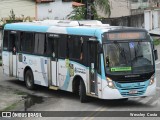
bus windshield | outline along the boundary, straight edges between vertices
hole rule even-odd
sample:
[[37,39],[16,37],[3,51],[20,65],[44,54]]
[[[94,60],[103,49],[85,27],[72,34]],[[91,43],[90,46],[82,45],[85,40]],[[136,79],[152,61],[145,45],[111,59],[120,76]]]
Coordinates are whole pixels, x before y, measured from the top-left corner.
[[124,42],[117,41],[110,43],[106,43],[103,45],[105,61],[105,66],[107,74],[114,74],[118,75],[125,74],[135,74],[146,73],[154,71],[153,60],[151,44],[150,42],[142,41],[134,41]]

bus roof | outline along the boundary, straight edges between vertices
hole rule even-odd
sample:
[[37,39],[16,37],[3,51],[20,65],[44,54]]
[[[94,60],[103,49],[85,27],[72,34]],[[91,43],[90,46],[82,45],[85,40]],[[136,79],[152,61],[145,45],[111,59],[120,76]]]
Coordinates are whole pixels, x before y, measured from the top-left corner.
[[141,30],[146,31],[143,29],[135,28],[119,26],[110,26],[107,24],[103,24],[98,21],[94,20],[95,21],[67,21],[50,20],[46,21],[41,21],[22,23],[18,23],[6,24],[4,28],[4,30],[15,30],[19,31],[38,32],[55,33],[68,34],[77,35],[92,36],[101,37],[101,34],[105,32],[112,31],[118,31],[125,30],[123,31],[134,30]]

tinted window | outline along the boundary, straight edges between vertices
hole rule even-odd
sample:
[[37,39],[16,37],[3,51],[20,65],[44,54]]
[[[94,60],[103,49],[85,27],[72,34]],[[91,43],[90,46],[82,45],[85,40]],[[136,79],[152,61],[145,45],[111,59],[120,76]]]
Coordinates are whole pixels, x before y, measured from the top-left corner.
[[49,55],[53,55],[51,54],[55,51],[54,44],[54,38],[48,38],[47,45],[47,54]]
[[53,52],[55,55],[56,58],[57,56],[57,47],[58,47],[57,43],[59,39],[51,37],[48,37],[47,43],[46,54],[50,56],[53,56]]
[[64,58],[68,57],[68,49],[67,45],[68,47],[67,42],[67,35],[60,35],[59,44],[59,51],[58,49],[59,53],[59,57]]
[[46,44],[45,46],[46,43],[45,38],[45,34],[36,33],[35,36],[35,40],[34,49],[34,53],[37,54],[44,54],[46,50]]
[[81,53],[82,49],[81,51],[82,47],[81,38],[78,36],[70,36],[68,40],[69,52],[69,58],[74,59],[80,59]]
[[4,31],[3,46],[3,50],[8,50],[8,31]]
[[16,52],[17,48],[17,44],[16,46],[17,42],[16,44],[17,38],[17,34],[16,33],[12,34],[12,32],[9,37],[9,50],[12,51]]
[[20,37],[21,41],[20,39],[21,43],[21,47],[20,50],[24,52],[31,53],[33,53],[34,49],[34,33],[26,33],[22,32]]

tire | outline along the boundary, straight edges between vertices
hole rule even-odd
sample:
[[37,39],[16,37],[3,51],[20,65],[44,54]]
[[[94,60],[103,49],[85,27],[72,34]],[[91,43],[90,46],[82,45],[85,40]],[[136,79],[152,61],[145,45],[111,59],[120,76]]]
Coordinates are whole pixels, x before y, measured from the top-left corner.
[[27,88],[31,90],[33,90],[35,87],[34,83],[34,79],[33,74],[31,70],[27,70],[25,74],[25,83]]
[[89,101],[88,100],[86,93],[86,88],[84,83],[81,79],[79,87],[79,94],[81,103],[85,103]]

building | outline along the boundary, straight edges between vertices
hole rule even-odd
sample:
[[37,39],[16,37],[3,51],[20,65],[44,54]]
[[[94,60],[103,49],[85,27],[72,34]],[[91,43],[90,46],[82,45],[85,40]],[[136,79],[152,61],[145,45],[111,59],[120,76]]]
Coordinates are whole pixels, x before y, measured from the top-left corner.
[[51,19],[66,19],[67,15],[71,13],[73,9],[72,6],[72,0],[41,0],[41,2],[38,2],[37,5],[37,18],[38,20]]
[[151,9],[150,7],[148,10],[147,8],[144,12],[144,15],[145,18],[144,21],[145,19],[144,24],[145,29],[149,31],[150,34],[155,35],[160,35],[160,8],[153,8]]
[[159,7],[160,0],[110,0],[111,11],[111,15],[108,19],[108,17],[104,15],[104,13],[100,11],[99,13],[104,17],[105,17],[104,22],[108,23],[112,25],[116,25],[118,26],[120,25],[125,26],[129,26],[143,28],[145,27],[144,22],[145,22],[144,11],[149,8],[158,7]]
[[32,19],[35,19],[36,15],[36,4],[35,0],[0,0],[0,47],[1,47],[2,31],[2,26],[6,21],[6,20],[10,19],[9,17],[11,14],[12,9],[15,15],[15,19],[18,20],[16,19],[20,19],[24,18],[25,19],[29,17]]
[[33,18],[35,18],[36,13],[35,8],[36,8],[36,4],[35,0],[0,0],[0,18],[8,18],[9,14],[10,16],[10,12],[13,8],[14,14],[15,12],[16,17],[22,17],[22,15],[25,17],[29,16]]
[[[109,0],[110,4],[110,8],[111,12],[110,18],[115,18],[119,17],[126,16],[130,15],[130,5],[128,0]],[[97,6],[97,10],[99,11],[97,11],[99,16],[104,18],[108,18],[108,15],[105,15],[104,12],[102,12]]]

